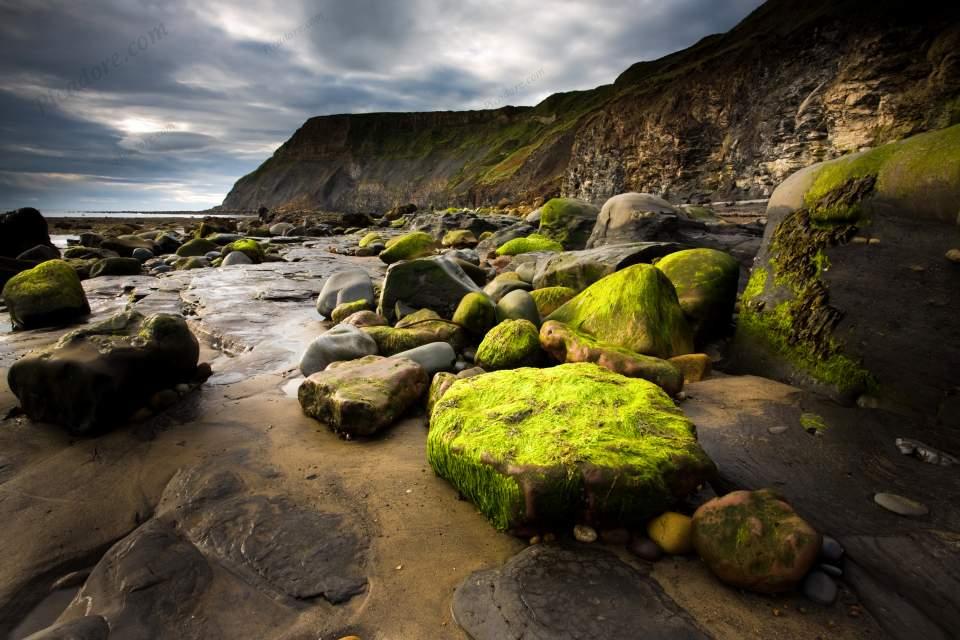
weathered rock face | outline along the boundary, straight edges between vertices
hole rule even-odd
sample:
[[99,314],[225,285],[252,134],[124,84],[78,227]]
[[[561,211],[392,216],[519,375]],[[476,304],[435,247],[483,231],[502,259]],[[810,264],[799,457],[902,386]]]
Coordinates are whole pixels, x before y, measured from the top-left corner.
[[62,425],[74,433],[85,433],[115,425],[146,404],[152,393],[192,380],[197,372],[199,345],[182,317],[166,314],[156,314],[146,318],[137,311],[119,313],[102,322],[80,328],[65,335],[50,349],[32,354],[17,361],[9,370],[7,382],[31,420]]
[[842,401],[852,401],[864,393],[885,406],[902,406],[949,424],[960,358],[957,288],[960,270],[944,256],[960,243],[957,214],[960,209],[960,127],[956,125],[798,172],[777,189],[769,207],[769,222],[762,250],[741,301],[735,348],[736,368],[824,391]]
[[259,207],[345,211],[385,210],[408,201],[424,206],[495,204],[504,198],[522,202],[563,194],[600,205],[613,195],[630,191],[657,193],[677,202],[688,196],[763,197],[792,172],[814,162],[955,121],[960,69],[953,54],[959,44],[958,9],[948,3],[916,7],[900,2],[774,0],[761,7],[730,32],[706,38],[687,50],[629,68],[612,84],[589,91],[553,95],[537,106],[483,111],[325,116],[310,119],[256,171],[240,179],[222,203],[228,209],[255,211]]
[[[659,388],[644,380],[626,378],[592,364],[565,364],[545,369],[525,368],[495,372],[455,382],[432,408],[427,445],[428,459],[435,470],[477,505],[498,529],[513,529],[523,524],[584,522],[638,525],[688,494],[713,472],[713,465],[697,444],[694,428]],[[504,389],[510,389],[509,401],[504,401]]]

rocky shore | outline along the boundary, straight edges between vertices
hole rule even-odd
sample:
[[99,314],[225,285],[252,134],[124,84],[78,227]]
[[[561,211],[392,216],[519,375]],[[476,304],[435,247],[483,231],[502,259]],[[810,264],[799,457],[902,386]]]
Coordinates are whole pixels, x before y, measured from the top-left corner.
[[[957,305],[957,152],[930,170],[929,149],[956,145],[956,127],[887,147],[879,158],[850,157],[797,174],[775,192],[764,217],[723,219],[722,208],[678,206],[649,194],[623,193],[600,204],[555,197],[535,209],[421,211],[410,205],[372,214],[290,214],[190,221],[49,221],[31,208],[0,217],[4,306],[12,329],[0,334],[0,513],[5,521],[0,586],[0,633],[13,638],[621,638],[949,638],[960,628],[960,514]],[[890,295],[891,282],[908,273],[924,284]],[[895,182],[913,167],[926,172],[922,187]],[[63,251],[51,240],[49,225],[72,238]],[[876,275],[851,280],[869,259]]]

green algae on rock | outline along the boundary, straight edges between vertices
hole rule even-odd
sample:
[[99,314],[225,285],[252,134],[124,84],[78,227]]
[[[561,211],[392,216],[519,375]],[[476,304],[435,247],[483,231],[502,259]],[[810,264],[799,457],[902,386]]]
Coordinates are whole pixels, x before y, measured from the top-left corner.
[[672,396],[676,396],[682,389],[684,382],[683,373],[671,363],[662,359],[633,352],[629,350],[600,342],[559,322],[549,320],[541,328],[539,335],[540,343],[544,350],[560,363],[590,362],[625,376],[644,379],[654,383]]
[[262,246],[255,240],[251,238],[244,238],[232,242],[223,247],[220,254],[225,257],[235,250],[243,253],[255,263],[261,263],[265,254]]
[[437,319],[420,321],[410,326],[396,328],[388,326],[366,326],[360,328],[370,335],[377,344],[379,353],[385,356],[390,356],[420,346],[434,342],[447,342],[456,348],[460,347],[464,342],[463,330],[457,325],[448,321]]
[[475,337],[482,338],[496,323],[496,306],[488,296],[479,292],[470,292],[463,297],[452,318],[453,322],[460,325],[468,332]]
[[201,257],[212,251],[220,251],[221,247],[213,242],[203,238],[196,238],[185,243],[176,250],[176,255],[183,257]]
[[475,363],[487,370],[510,369],[528,366],[534,366],[540,362],[542,354],[537,328],[531,321],[523,319],[508,319],[496,325],[485,335],[476,352]]
[[391,264],[403,260],[410,260],[433,254],[437,244],[433,237],[428,233],[417,231],[387,241],[387,248],[379,254],[380,260],[387,264]]
[[463,229],[448,231],[443,237],[441,241],[442,246],[458,248],[471,247],[475,246],[478,242],[478,240],[472,231]]
[[7,306],[13,329],[27,329],[69,323],[91,312],[84,290],[77,273],[71,265],[62,260],[51,260],[12,276],[3,287],[2,296]]
[[736,299],[739,277],[739,262],[725,252],[707,248],[696,248],[672,253],[657,261],[654,265],[665,273],[675,287],[681,308],[691,325],[699,342],[720,335],[729,329]]
[[426,452],[432,468],[471,501],[500,531],[528,524],[567,524],[575,522],[637,526],[685,497],[714,472],[714,466],[696,441],[695,429],[663,391],[645,380],[626,378],[595,365],[582,362],[545,369],[524,368],[490,373],[454,382],[432,409]]
[[367,300],[362,299],[353,301],[341,303],[335,307],[331,315],[331,320],[335,323],[341,322],[355,313],[367,310],[371,310],[372,304]]
[[733,586],[763,593],[775,593],[789,590],[805,576],[817,558],[821,547],[821,536],[789,506],[781,497],[771,490],[736,491],[710,501],[699,507],[693,517],[693,543],[698,553],[713,573],[722,581]]
[[573,198],[553,198],[541,207],[541,214],[539,230],[540,235],[560,243],[565,250],[578,250],[584,248],[597,220],[599,208],[587,202]]
[[375,232],[371,232],[366,234],[360,239],[358,243],[358,247],[365,248],[373,244],[378,243],[383,243],[384,239],[379,233]]
[[559,242],[536,233],[534,233],[524,238],[516,238],[505,243],[496,249],[497,256],[512,256],[525,253],[538,252],[559,252],[563,251],[563,247]]
[[648,264],[638,264],[618,271],[599,280],[556,310],[546,319],[561,322],[575,330],[589,335],[602,342],[638,353],[664,359],[693,352],[693,334],[680,306],[673,285],[660,269]]
[[553,286],[531,291],[531,295],[537,307],[540,316],[545,318],[569,300],[576,296],[577,291],[569,287],[559,286]]

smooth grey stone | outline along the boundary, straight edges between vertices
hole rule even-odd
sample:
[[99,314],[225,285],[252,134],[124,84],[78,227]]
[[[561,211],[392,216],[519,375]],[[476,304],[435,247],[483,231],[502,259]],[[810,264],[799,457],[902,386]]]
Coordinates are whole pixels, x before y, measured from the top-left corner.
[[768,432],[772,434],[777,435],[784,433],[789,429],[785,426],[773,426],[768,428]]
[[458,259],[478,266],[480,262],[479,256],[474,249],[464,249],[453,249],[446,251],[443,255],[452,259]]
[[144,263],[153,258],[154,256],[153,252],[148,249],[144,248],[135,248],[132,253],[132,257],[138,260],[142,263]]
[[472,364],[467,362],[463,360],[458,360],[454,363],[453,372],[459,373],[468,369],[471,368]]
[[393,263],[388,267],[384,281],[377,311],[389,320],[395,319],[396,304],[401,301],[407,305],[416,309],[431,309],[444,318],[450,318],[464,296],[468,293],[479,291],[478,287],[455,261],[441,255]]
[[405,358],[416,362],[426,371],[429,376],[439,372],[453,370],[456,362],[456,353],[452,346],[445,342],[434,342],[395,354],[392,358]]
[[241,251],[232,251],[222,260],[221,266],[241,265],[252,264],[253,262],[251,258]]
[[823,605],[831,605],[836,601],[838,590],[836,583],[831,577],[819,570],[812,570],[806,577],[803,584],[802,591],[807,598],[816,603]]
[[151,268],[151,272],[155,274],[165,273],[173,271],[173,267],[167,264],[160,264]]
[[520,280],[505,279],[499,280],[495,279],[484,286],[483,291],[495,302],[497,302],[510,292],[517,290],[521,290],[528,291],[532,290],[532,286],[527,282]]
[[524,282],[532,283],[536,272],[536,262],[531,262],[520,263],[515,269],[515,271]]
[[277,223],[269,227],[269,231],[272,236],[283,236],[291,230],[295,228],[293,224],[285,222],[280,222],[282,223]]
[[376,343],[371,336],[352,325],[339,324],[319,336],[307,347],[300,360],[300,369],[304,376],[309,376],[314,373],[324,370],[330,364],[337,361],[352,360],[369,355],[377,355],[378,351]]
[[927,515],[929,512],[928,506],[900,495],[889,493],[877,493],[874,497],[875,503],[891,512],[907,517],[918,517]]
[[832,577],[838,578],[842,577],[843,573],[842,569],[836,566],[830,564],[824,563],[819,564],[819,569],[828,575]]
[[530,293],[524,290],[514,290],[503,297],[497,304],[497,321],[501,322],[506,319],[527,319],[539,328],[541,321],[536,304]]
[[844,549],[840,543],[834,538],[825,534],[822,538],[821,557],[833,563],[841,561],[844,555]]
[[351,269],[338,272],[327,278],[319,294],[316,307],[318,312],[326,318],[330,318],[334,309],[340,304],[360,300],[366,300],[372,308],[374,301],[374,291],[370,277],[365,270],[357,269]]
[[221,256],[221,252],[219,251],[211,251],[206,253],[204,257],[209,261],[216,259]]

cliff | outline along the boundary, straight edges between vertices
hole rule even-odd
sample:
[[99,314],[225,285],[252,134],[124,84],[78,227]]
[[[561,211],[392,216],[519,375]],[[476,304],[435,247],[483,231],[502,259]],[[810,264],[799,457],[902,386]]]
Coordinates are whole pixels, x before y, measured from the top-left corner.
[[848,0],[770,0],[728,33],[709,37],[684,51],[630,67],[613,83],[588,91],[555,94],[534,107],[510,107],[483,111],[336,115],[311,118],[257,170],[239,180],[223,202],[224,209],[249,210],[259,208],[373,212],[411,201],[421,206],[480,205],[527,202],[560,194],[598,202],[623,191],[653,192],[675,200],[767,197],[781,180],[799,168],[855,150],[960,121],[960,7],[943,3]]

